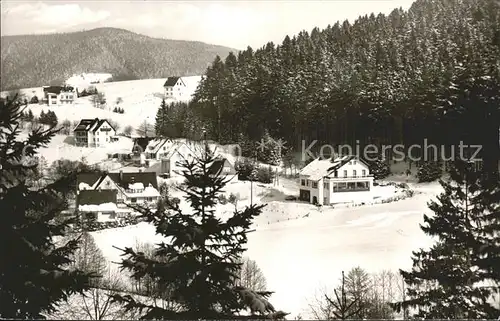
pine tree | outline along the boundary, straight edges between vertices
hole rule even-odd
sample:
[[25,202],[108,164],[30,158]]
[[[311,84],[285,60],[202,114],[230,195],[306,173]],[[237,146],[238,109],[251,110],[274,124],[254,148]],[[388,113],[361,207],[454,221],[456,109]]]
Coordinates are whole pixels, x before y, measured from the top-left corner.
[[72,293],[84,291],[88,287],[90,275],[77,270],[69,271],[63,268],[70,262],[69,255],[76,250],[78,242],[72,241],[58,248],[54,242],[53,237],[63,236],[70,221],[58,223],[54,219],[66,205],[63,192],[67,185],[68,178],[64,178],[42,188],[36,188],[28,184],[30,176],[38,169],[36,164],[23,164],[23,157],[34,157],[37,149],[47,145],[56,132],[53,128],[44,131],[38,130],[31,133],[25,141],[18,140],[20,132],[18,128],[20,113],[18,104],[10,100],[0,105],[0,239],[2,245],[0,251],[0,318],[43,319],[45,314],[53,312]]
[[169,287],[171,295],[166,299],[175,303],[177,309],[166,309],[155,307],[139,302],[128,296],[115,296],[116,300],[125,304],[126,309],[138,309],[144,312],[141,318],[156,319],[216,319],[233,318],[249,306],[252,313],[258,313],[265,316],[276,312],[272,306],[266,299],[272,292],[257,292],[236,286],[239,271],[241,265],[240,261],[252,220],[261,213],[263,206],[251,206],[242,211],[235,211],[232,217],[225,221],[218,219],[215,213],[215,207],[228,181],[226,177],[209,175],[208,169],[215,159],[213,153],[203,153],[194,162],[183,162],[184,170],[186,200],[193,209],[193,213],[183,213],[180,207],[167,199],[165,203],[165,211],[152,212],[142,209],[144,219],[156,226],[156,232],[169,239],[169,244],[163,243],[157,246],[153,259],[148,259],[141,253],[136,253],[130,248],[125,248],[122,255],[126,257],[121,263],[122,269],[130,270],[134,279],[139,279],[145,275],[149,275],[158,282],[160,287]]
[[46,115],[48,125],[53,127],[57,126],[58,122],[58,120],[57,116],[54,111],[49,111]]
[[440,178],[442,174],[441,166],[439,162],[429,161],[427,161],[422,164],[419,168],[417,173],[417,177],[419,182],[431,182],[436,180]]
[[43,110],[40,112],[39,121],[41,124],[46,124],[47,120],[47,115]]
[[157,136],[164,137],[166,134],[167,119],[168,115],[168,109],[164,98],[162,101],[160,107],[157,111],[156,117],[155,120],[155,132]]
[[[481,187],[482,173],[474,172],[468,163],[457,161],[450,173],[450,181],[440,181],[444,191],[436,200],[429,202],[429,208],[435,213],[432,217],[424,215],[425,224],[420,227],[427,235],[437,238],[436,242],[429,250],[423,249],[413,253],[413,269],[409,271],[400,271],[408,287],[407,299],[395,305],[397,309],[417,308],[416,318],[472,318],[496,318],[500,312],[498,308],[493,307],[489,301],[492,289],[484,286],[485,282],[498,272],[498,268],[492,270],[488,263],[498,262],[498,250],[493,250],[492,243],[483,229],[485,208],[492,208],[491,198],[482,197]],[[498,234],[498,226],[489,225],[494,229],[489,233]],[[492,254],[487,261],[483,257],[486,252]],[[498,218],[498,205],[494,205],[496,210]],[[498,278],[492,278],[498,282]]]
[[380,159],[375,159],[377,160],[370,161],[368,162],[369,166],[370,172],[373,175],[376,180],[385,178],[391,174],[390,167],[386,162]]

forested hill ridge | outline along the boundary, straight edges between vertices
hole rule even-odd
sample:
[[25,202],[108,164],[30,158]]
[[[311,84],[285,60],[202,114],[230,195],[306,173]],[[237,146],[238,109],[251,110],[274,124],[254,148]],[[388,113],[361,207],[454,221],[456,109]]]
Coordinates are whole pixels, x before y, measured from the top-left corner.
[[489,151],[498,152],[500,77],[500,3],[495,0],[461,1],[456,0],[418,0],[407,10],[395,9],[388,15],[374,15],[359,17],[354,23],[338,22],[322,30],[315,28],[310,33],[305,31],[291,37],[287,36],[279,46],[271,43],[257,50],[250,48],[235,55],[231,54],[224,59],[217,58],[208,69],[192,104],[202,116],[211,137],[223,143],[245,139],[258,140],[267,129],[272,137],[285,139],[288,146],[300,147],[304,139],[307,147],[313,140],[330,144],[350,144],[374,142],[390,144],[421,144],[426,137],[430,143],[459,144],[460,140],[487,145]]
[[198,42],[161,39],[152,38],[121,29],[113,28],[99,28],[86,31],[67,33],[39,35],[1,36],[1,60],[2,68],[1,87],[3,91],[18,88],[36,87],[62,81],[75,74],[85,72],[112,73],[115,80],[125,80],[155,78],[162,78],[174,75],[201,75],[216,55],[225,56],[235,49]]

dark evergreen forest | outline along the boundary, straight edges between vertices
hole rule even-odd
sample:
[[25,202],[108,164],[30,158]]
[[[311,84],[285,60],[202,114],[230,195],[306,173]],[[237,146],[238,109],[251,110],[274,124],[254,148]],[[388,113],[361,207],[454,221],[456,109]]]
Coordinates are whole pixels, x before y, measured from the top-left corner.
[[224,60],[218,56],[208,68],[191,105],[206,129],[209,137],[222,143],[239,142],[243,140],[257,141],[268,131],[272,137],[284,139],[288,145],[300,149],[303,141],[333,144],[390,144],[421,144],[425,138],[430,143],[448,146],[461,143],[483,145],[483,158],[486,164],[498,159],[500,112],[500,3],[494,0],[417,0],[408,11],[396,8],[388,15],[361,16],[352,24],[347,21],[335,23],[323,30],[317,28],[287,37],[278,45],[271,42],[256,50],[249,48],[236,54],[230,53]]

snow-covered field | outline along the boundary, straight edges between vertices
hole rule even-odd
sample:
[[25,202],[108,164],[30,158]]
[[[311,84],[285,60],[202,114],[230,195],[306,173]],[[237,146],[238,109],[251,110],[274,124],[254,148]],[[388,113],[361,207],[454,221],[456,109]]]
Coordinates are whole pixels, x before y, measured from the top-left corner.
[[[90,96],[77,98],[73,105],[48,106],[49,105],[30,104],[27,109],[31,109],[35,116],[38,116],[42,110],[46,111],[51,110],[55,112],[60,122],[66,119],[73,121],[77,121],[83,118],[109,118],[118,123],[122,129],[129,124],[135,128],[146,122],[154,124],[156,113],[162,101],[164,89],[163,86],[166,79],[161,79],[152,79],[102,83],[92,84],[98,91],[104,93],[107,103],[106,107],[102,109],[96,107],[92,104]],[[21,89],[20,93],[24,95],[29,100],[35,95],[39,98],[43,98],[43,87],[31,88]],[[185,77],[193,93],[201,78],[200,76]],[[119,114],[112,111],[117,106],[124,109],[124,114]],[[5,97],[8,93],[3,91],[0,96]],[[122,103],[116,104],[118,98],[122,99]],[[167,104],[171,100],[166,100]]]
[[[309,204],[291,201],[283,201],[279,189],[284,195],[295,193],[293,182],[284,180],[284,186],[275,187],[271,185],[253,184],[253,202],[267,202],[262,215],[256,219],[254,226],[256,231],[249,233],[248,256],[256,261],[266,276],[269,289],[275,291],[271,301],[275,307],[291,313],[290,319],[300,314],[307,319],[308,302],[319,288],[335,286],[341,271],[360,266],[371,272],[387,269],[395,271],[400,268],[407,268],[411,266],[411,251],[429,245],[431,241],[421,232],[419,225],[423,220],[423,214],[429,212],[426,203],[440,191],[440,186],[436,183],[421,185],[411,184],[414,189],[421,192],[412,198],[392,203],[346,208],[335,208],[325,207],[321,209]],[[155,243],[162,241],[162,237],[155,234],[155,228],[146,222],[139,225],[94,232],[96,241],[109,261],[116,262],[120,260],[120,252],[113,245],[120,247],[134,246],[137,241]],[[227,195],[231,192],[240,195],[239,207],[249,204],[250,187],[248,182],[234,182],[226,188]],[[224,205],[217,209],[223,218],[234,209],[234,205]],[[380,187],[380,194],[389,196],[395,192],[390,187]]]

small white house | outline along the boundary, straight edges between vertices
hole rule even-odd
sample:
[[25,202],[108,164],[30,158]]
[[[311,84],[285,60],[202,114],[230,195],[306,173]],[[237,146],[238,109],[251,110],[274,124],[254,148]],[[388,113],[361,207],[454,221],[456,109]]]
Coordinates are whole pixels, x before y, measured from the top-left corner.
[[173,140],[165,138],[156,138],[148,142],[146,146],[143,150],[143,154],[145,155],[145,159],[152,160],[160,160],[168,154],[176,143]]
[[169,177],[181,176],[182,167],[182,163],[186,161],[193,161],[196,156],[196,147],[194,146],[193,148],[189,147],[185,144],[181,143],[173,147],[168,154],[164,155],[164,156],[161,160],[161,168],[160,172],[167,175]]
[[191,100],[199,84],[203,78],[202,76],[191,76],[181,77],[175,76],[177,77],[168,77],[164,85],[164,97],[166,100],[187,101]]
[[164,82],[165,98],[168,99],[183,100],[187,99],[187,98],[188,92],[187,94],[188,89],[187,86],[183,80],[182,77],[168,77],[165,83]]
[[43,88],[44,97],[47,102],[48,106],[58,105],[62,105],[73,104],[77,94],[74,87],[68,86],[49,86]]
[[334,159],[316,159],[303,168],[299,174],[300,190],[300,194],[299,198],[314,204],[323,205],[338,203],[347,203],[372,199],[373,177],[370,173],[368,165],[356,156],[345,156]]
[[106,146],[113,141],[113,139],[116,134],[114,127],[107,121],[108,120],[95,118],[96,119],[82,119],[73,131],[74,137],[77,145],[81,146],[90,147],[102,147]]

